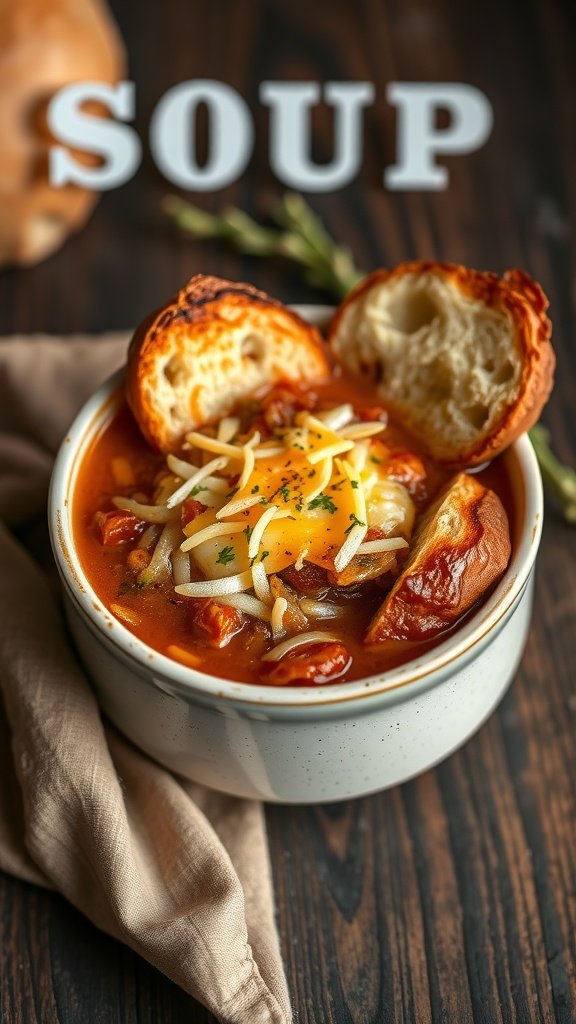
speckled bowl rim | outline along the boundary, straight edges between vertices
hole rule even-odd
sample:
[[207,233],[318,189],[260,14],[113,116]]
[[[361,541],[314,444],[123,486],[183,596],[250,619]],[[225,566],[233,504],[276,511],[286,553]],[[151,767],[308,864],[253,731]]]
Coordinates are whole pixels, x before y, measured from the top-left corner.
[[[126,664],[161,688],[192,700],[228,702],[238,707],[258,706],[270,713],[309,708],[326,709],[365,702],[367,698],[379,697],[387,703],[400,703],[441,682],[473,660],[498,634],[512,614],[521,597],[533,567],[541,536],[543,513],[543,496],[540,474],[534,451],[527,436],[523,436],[511,446],[507,458],[513,460],[512,471],[523,490],[524,517],[507,571],[485,603],[452,635],[432,650],[399,667],[357,681],[316,687],[272,687],[234,681],[200,672],[171,659],[144,643],[111,615],[88,581],[75,549],[71,521],[72,496],[79,468],[93,439],[122,403],[121,385],[124,371],[120,370],[105,382],[80,410],[61,444],[54,466],[48,501],[50,537],[58,569],[68,595],[91,631]],[[320,327],[327,323],[334,307],[300,305],[293,308],[311,322]]]

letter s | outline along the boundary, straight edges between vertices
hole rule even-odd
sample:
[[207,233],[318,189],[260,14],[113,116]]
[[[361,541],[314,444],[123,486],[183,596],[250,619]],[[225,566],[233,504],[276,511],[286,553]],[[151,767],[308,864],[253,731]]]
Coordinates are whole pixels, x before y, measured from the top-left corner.
[[130,180],[140,164],[142,152],[140,140],[134,129],[106,118],[96,117],[81,110],[81,103],[97,101],[105,105],[116,118],[124,121],[134,118],[134,82],[124,81],[115,85],[99,82],[76,83],[62,88],[50,101],[47,112],[48,125],[55,138],[69,147],[101,157],[105,162],[100,166],[88,166],[77,161],[67,148],[61,145],[50,146],[49,155],[49,178],[52,185],[60,187],[70,183],[98,191],[113,189]]

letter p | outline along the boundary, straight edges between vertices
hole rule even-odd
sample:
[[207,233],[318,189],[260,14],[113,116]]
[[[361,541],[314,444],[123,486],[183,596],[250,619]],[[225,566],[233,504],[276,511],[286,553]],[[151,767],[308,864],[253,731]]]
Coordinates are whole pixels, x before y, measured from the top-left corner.
[[[441,155],[469,153],[481,147],[489,137],[493,122],[492,106],[485,94],[475,87],[461,83],[407,83],[391,82],[387,89],[387,101],[398,108],[397,147],[397,164],[386,169],[384,179],[387,187],[394,190],[441,190],[448,186],[448,170],[435,164],[435,157]],[[450,124],[445,128],[437,128],[436,115],[438,110],[447,110],[450,116]]]

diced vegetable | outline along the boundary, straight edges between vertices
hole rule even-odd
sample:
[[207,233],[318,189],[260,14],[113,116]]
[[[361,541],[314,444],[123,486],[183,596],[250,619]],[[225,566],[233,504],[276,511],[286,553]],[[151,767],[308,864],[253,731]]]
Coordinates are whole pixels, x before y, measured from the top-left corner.
[[239,610],[228,605],[223,605],[213,599],[190,599],[188,611],[189,619],[194,637],[197,642],[212,648],[221,648],[227,645],[230,641],[243,627],[245,620],[243,613]]
[[114,510],[107,512],[97,511],[93,520],[94,525],[98,532],[101,542],[105,546],[113,546],[134,541],[143,531],[146,524],[132,513],[122,510]]
[[260,666],[260,677],[263,682],[272,685],[288,685],[296,683],[306,683],[318,685],[332,682],[344,675],[352,663],[352,659],[345,646],[338,642],[310,645],[301,653],[295,653],[275,662],[263,661]]

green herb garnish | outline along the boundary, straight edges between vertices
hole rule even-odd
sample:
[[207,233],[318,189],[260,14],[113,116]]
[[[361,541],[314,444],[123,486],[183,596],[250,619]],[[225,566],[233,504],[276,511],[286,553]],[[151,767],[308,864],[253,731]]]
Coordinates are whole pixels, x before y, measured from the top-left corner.
[[235,552],[233,546],[226,546],[219,551],[216,563],[226,565],[235,559]]
[[346,536],[356,526],[365,527],[366,523],[360,520],[355,514],[356,513],[351,513],[349,517],[351,521],[351,525],[344,531]]
[[308,510],[313,510],[317,508],[321,508],[326,511],[334,514],[337,510],[337,506],[331,497],[321,492],[317,497],[308,502],[307,506]]

